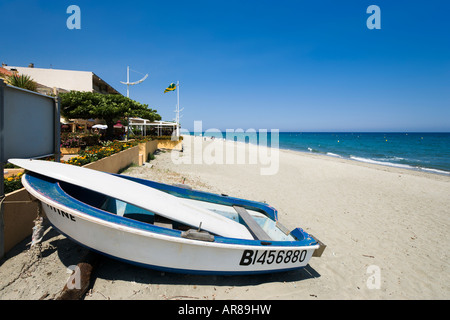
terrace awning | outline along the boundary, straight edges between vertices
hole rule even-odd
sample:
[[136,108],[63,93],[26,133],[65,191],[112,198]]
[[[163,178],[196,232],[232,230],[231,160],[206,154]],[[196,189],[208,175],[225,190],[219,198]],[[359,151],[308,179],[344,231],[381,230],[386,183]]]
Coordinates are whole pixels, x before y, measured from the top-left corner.
[[95,125],[93,125],[92,128],[103,129],[107,129],[108,127],[107,125],[97,124]]
[[151,121],[147,119],[137,118],[130,118],[129,121],[129,125],[132,126],[142,126],[143,131],[145,136],[146,132],[146,127],[153,127],[157,129],[158,135],[159,137],[161,134],[161,129],[164,127],[172,127],[175,131],[178,127],[178,124],[175,122],[161,121],[157,121],[151,122]]

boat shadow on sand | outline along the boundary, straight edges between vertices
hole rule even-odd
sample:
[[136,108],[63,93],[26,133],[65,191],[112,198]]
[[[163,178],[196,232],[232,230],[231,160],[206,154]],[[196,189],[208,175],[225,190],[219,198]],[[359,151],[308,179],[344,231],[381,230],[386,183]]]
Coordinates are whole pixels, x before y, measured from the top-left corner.
[[320,277],[320,275],[309,265],[301,269],[274,273],[250,275],[207,275],[185,274],[166,272],[139,267],[106,257],[101,256],[99,265],[94,274],[94,277],[112,281],[120,280],[145,284],[174,285],[200,285],[223,286],[231,286],[235,287],[244,286],[252,286],[266,283],[287,282],[295,282]]
[[[166,272],[140,267],[107,257],[100,254],[96,254],[97,263],[91,278],[91,283],[90,287],[95,286],[95,280],[100,279],[111,281],[118,281],[135,282],[141,284],[172,285],[202,285],[225,286],[236,286],[234,287],[257,285],[266,283],[289,282],[295,282],[320,277],[320,274],[313,269],[309,264],[305,268],[294,270],[274,273],[250,275],[207,275],[185,274]],[[77,265],[90,250],[83,247],[62,235],[50,226],[46,231],[42,240],[41,259],[47,260],[56,259],[60,261],[55,268],[60,268],[60,263],[67,267]],[[19,244],[7,254],[7,259],[10,259],[17,255],[22,254],[29,249],[29,239],[23,241]]]

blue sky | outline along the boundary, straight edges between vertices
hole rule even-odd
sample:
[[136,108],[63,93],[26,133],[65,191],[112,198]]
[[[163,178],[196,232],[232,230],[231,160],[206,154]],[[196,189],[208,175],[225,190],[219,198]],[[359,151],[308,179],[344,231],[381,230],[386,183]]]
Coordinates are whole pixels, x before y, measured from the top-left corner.
[[[326,1],[274,0],[144,1],[50,1],[28,0],[16,1],[2,0],[0,4],[2,35],[0,49],[0,60],[10,65],[26,66],[32,61],[36,67],[92,71],[126,96],[126,87],[118,81],[126,81],[126,66],[149,76],[143,83],[130,88],[130,97],[157,110],[165,120],[173,120],[176,101],[175,92],[163,94],[163,90],[172,82],[181,81],[180,104],[183,109],[182,126],[193,131],[194,120],[203,120],[203,129],[277,129],[284,131],[450,131],[450,3],[446,1]],[[81,8],[81,30],[70,30],[66,27],[67,7],[74,4]],[[381,30],[368,30],[366,22],[370,15],[365,10],[373,4],[381,8]],[[136,81],[143,76],[138,73],[131,73],[131,80]]]

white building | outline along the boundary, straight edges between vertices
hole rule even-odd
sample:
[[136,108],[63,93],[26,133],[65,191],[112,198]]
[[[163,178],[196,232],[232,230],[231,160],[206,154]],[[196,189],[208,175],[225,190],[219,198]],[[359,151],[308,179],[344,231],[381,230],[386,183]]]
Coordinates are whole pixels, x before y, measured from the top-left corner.
[[82,91],[97,92],[105,94],[120,94],[119,92],[91,71],[80,71],[68,70],[54,69],[34,68],[33,64],[30,64],[30,67],[5,66],[3,67],[11,71],[16,71],[20,74],[28,75],[37,83],[51,89],[55,88],[60,91],[69,91],[73,90],[78,91]]

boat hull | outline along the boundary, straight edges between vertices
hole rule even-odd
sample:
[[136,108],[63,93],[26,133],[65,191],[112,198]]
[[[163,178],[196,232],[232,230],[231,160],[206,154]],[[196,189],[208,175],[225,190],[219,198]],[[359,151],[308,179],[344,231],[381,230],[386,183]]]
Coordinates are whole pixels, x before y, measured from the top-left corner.
[[99,210],[79,203],[74,199],[64,193],[59,187],[58,182],[46,181],[41,185],[36,184],[39,179],[25,174],[22,181],[27,190],[42,203],[43,210],[51,224],[64,235],[83,246],[107,256],[140,266],[169,272],[203,274],[220,274],[229,275],[279,272],[301,268],[307,265],[313,253],[320,246],[314,242],[294,241],[285,241],[266,242],[254,240],[235,239],[216,236],[213,242],[194,240],[181,237],[181,232],[139,222]]
[[273,247],[267,248],[242,245],[212,244],[195,240],[176,238],[155,233],[144,232],[126,227],[121,227],[105,224],[98,221],[90,221],[67,208],[63,208],[55,210],[50,205],[45,203],[44,210],[51,224],[63,234],[80,244],[93,250],[111,257],[131,263],[150,268],[165,271],[185,273],[208,274],[242,274],[283,271],[300,268],[306,266],[314,251],[315,247]]

